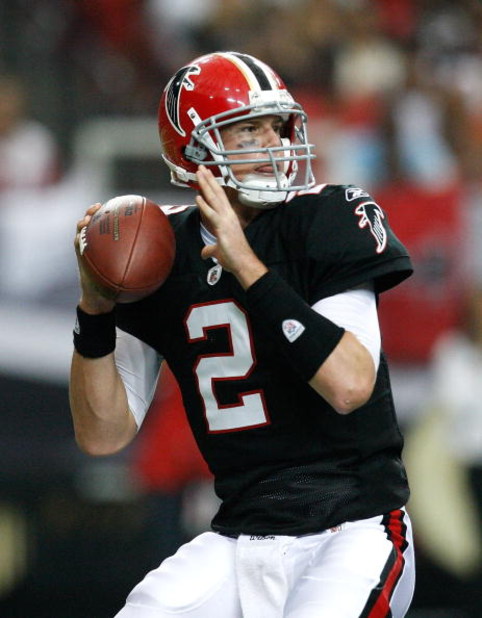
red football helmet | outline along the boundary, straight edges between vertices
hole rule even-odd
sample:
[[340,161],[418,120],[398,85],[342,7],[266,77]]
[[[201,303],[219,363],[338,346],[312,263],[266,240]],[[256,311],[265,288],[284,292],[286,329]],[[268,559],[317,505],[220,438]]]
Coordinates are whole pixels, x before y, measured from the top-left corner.
[[[274,206],[285,199],[288,190],[303,190],[314,185],[311,163],[313,146],[307,142],[306,123],[307,117],[301,105],[295,102],[280,78],[270,67],[251,56],[235,52],[218,52],[199,57],[176,73],[165,88],[160,102],[158,120],[164,160],[170,169],[172,183],[180,186],[197,188],[195,173],[199,164],[210,166],[219,183],[236,189],[241,200],[250,205],[261,208]],[[229,151],[224,148],[220,129],[232,123],[270,114],[281,116],[285,121],[279,146],[260,148],[255,147]],[[231,170],[231,165],[250,162],[270,164],[274,169],[272,179],[252,174],[240,181]],[[258,156],[263,153],[263,158],[246,158],[250,154]],[[282,162],[282,171],[276,164]]]

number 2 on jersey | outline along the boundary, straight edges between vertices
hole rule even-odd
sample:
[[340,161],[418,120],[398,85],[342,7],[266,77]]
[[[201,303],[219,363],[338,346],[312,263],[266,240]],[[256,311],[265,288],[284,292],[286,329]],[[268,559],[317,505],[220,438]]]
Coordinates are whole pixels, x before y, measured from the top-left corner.
[[206,339],[210,329],[227,329],[231,349],[224,353],[200,356],[194,368],[199,387],[199,391],[204,403],[207,424],[210,433],[236,431],[269,424],[262,390],[258,390],[238,393],[238,403],[225,405],[219,402],[216,396],[216,383],[223,381],[239,381],[248,377],[255,367],[256,361],[254,355],[249,324],[246,314],[233,300],[222,300],[209,304],[192,306],[187,316],[186,323],[189,341],[193,342]]

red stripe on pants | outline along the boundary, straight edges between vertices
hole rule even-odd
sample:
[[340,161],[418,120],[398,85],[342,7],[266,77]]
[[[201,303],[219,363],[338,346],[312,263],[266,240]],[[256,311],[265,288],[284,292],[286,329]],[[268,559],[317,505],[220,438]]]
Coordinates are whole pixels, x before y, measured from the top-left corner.
[[399,510],[395,510],[390,513],[386,526],[388,539],[393,543],[396,553],[396,559],[386,578],[379,596],[367,618],[385,618],[389,615],[390,607],[390,601],[394,588],[400,577],[403,570],[405,559],[404,561],[403,550],[406,543],[404,535],[405,527],[403,523],[403,511]]

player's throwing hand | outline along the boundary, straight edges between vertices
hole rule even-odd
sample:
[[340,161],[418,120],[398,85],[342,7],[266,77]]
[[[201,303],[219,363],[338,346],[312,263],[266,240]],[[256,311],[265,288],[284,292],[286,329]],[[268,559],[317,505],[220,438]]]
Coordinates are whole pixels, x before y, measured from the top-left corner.
[[245,288],[249,287],[256,280],[264,274],[267,270],[263,263],[257,258],[250,246],[243,231],[240,219],[230,202],[224,190],[216,181],[211,171],[201,165],[197,172],[197,177],[202,193],[196,196],[196,202],[201,211],[203,219],[209,226],[216,237],[217,241],[216,245],[207,245],[201,252],[203,259],[216,258],[223,268],[233,273]]

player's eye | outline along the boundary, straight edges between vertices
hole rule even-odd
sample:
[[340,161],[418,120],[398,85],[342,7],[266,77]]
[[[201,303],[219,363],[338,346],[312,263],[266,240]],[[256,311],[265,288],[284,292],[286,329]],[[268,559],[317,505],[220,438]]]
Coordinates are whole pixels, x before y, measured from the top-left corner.
[[256,124],[252,123],[253,124],[249,123],[251,124],[241,125],[240,130],[241,131],[247,133],[253,133],[257,131],[259,127]]

